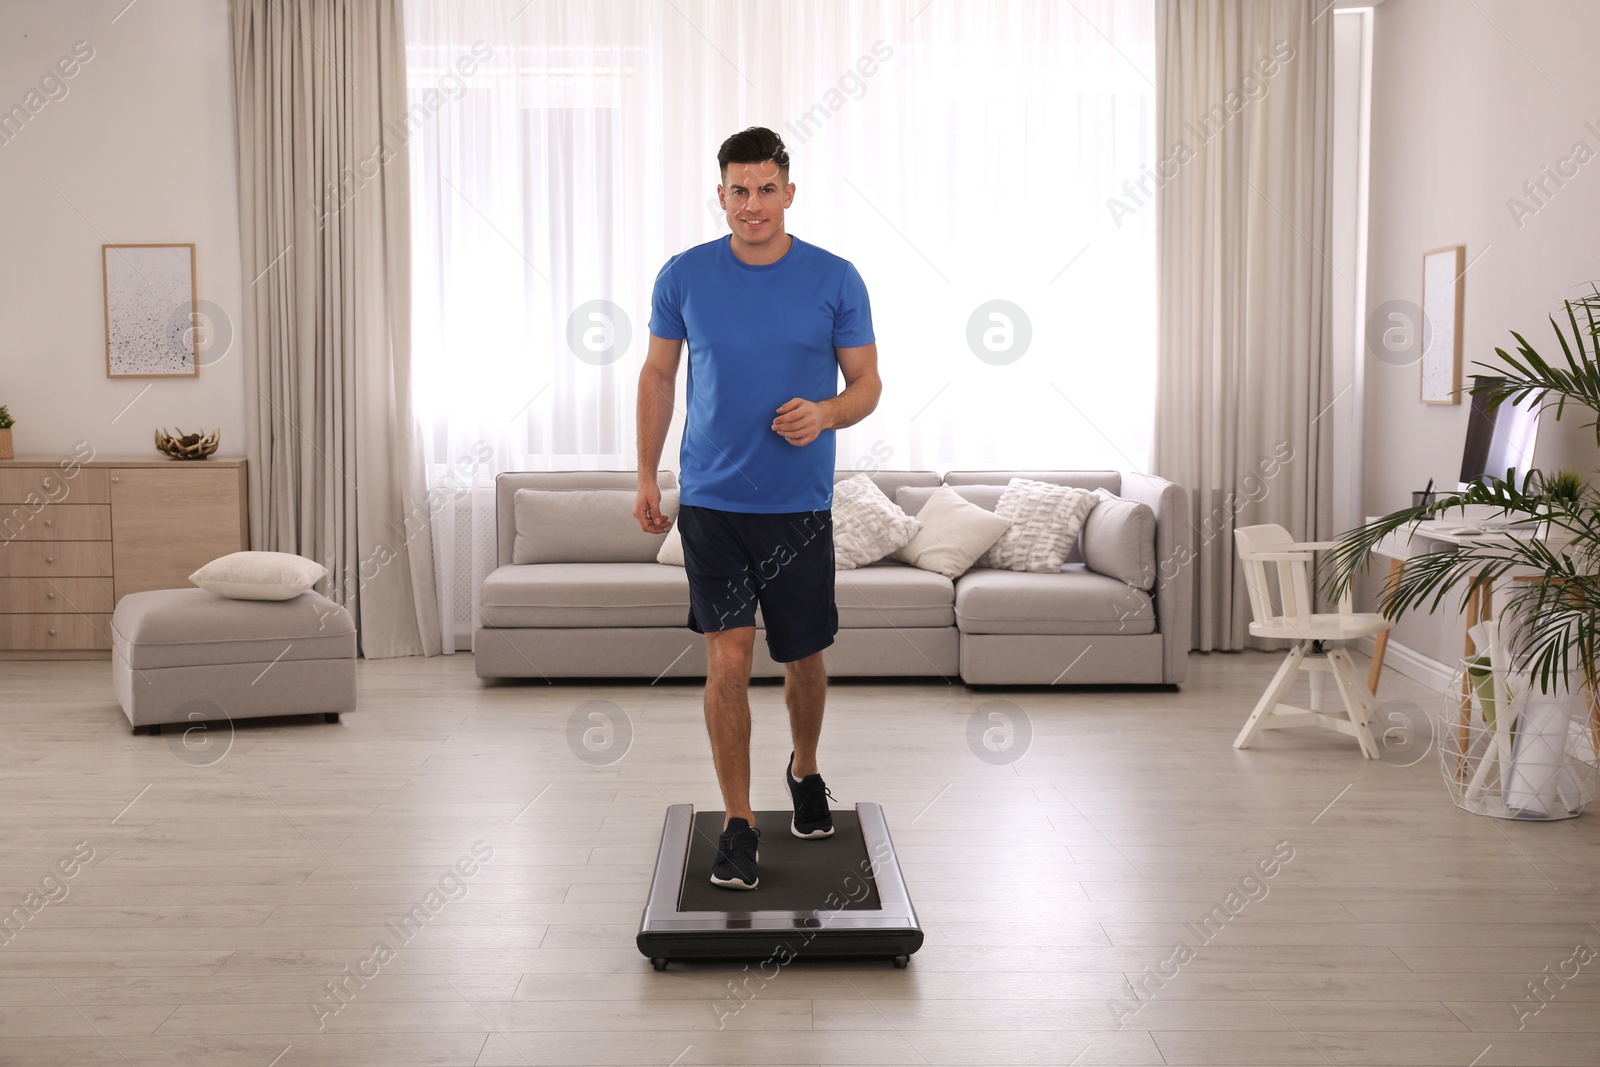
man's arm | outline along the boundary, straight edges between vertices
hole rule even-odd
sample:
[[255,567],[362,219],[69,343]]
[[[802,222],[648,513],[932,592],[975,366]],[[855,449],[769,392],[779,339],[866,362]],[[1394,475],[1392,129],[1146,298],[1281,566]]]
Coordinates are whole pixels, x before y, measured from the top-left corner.
[[839,395],[815,403],[801,398],[792,399],[779,408],[772,427],[792,444],[802,446],[816,439],[822,430],[847,427],[862,421],[875,409],[882,392],[882,383],[878,373],[876,345],[872,343],[864,346],[834,349],[847,387]]
[[665,532],[672,524],[660,511],[660,494],[657,475],[673,412],[677,372],[684,340],[660,338],[651,333],[645,362],[640,373],[637,408],[638,477],[639,491],[634,513],[644,532],[656,534]]

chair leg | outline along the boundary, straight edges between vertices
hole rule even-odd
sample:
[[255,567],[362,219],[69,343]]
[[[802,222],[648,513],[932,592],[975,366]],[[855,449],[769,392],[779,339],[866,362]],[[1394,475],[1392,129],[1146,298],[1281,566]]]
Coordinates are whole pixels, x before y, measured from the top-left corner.
[[1333,669],[1335,681],[1362,752],[1366,758],[1375,759],[1380,757],[1377,743],[1370,730],[1371,715],[1375,705],[1375,700],[1345,648],[1329,650],[1328,657]]
[[1249,746],[1264,724],[1264,719],[1281,701],[1292,685],[1309,646],[1308,642],[1300,642],[1289,652],[1234,742],[1234,748],[1243,749]]

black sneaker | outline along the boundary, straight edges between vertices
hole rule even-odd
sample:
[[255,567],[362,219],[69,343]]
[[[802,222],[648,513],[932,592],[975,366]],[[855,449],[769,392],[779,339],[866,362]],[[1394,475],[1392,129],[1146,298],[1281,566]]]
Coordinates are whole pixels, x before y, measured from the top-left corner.
[[740,890],[753,890],[758,886],[757,863],[759,856],[757,845],[760,831],[750,826],[746,819],[735,817],[730,820],[718,839],[718,847],[710,878],[712,884],[726,888]]
[[789,789],[794,809],[794,815],[791,822],[791,834],[802,839],[816,839],[829,837],[835,832],[828,802],[832,797],[820,774],[807,775],[797,782],[792,773],[792,753],[786,765],[784,778]]

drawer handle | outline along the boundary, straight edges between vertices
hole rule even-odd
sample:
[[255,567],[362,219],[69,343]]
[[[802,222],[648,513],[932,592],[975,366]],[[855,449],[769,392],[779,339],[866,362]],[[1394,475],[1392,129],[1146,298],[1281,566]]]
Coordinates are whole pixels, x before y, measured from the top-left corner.
[[49,527],[53,525],[53,520],[47,519],[42,522],[45,527]]
[[119,484],[121,478],[114,476],[110,479],[113,484]]
[[53,636],[56,634],[56,630],[54,628],[50,628],[47,632],[49,636]]
[[48,556],[48,554],[45,559],[46,564],[54,562],[53,556]]
[[53,591],[46,594],[47,600],[54,600],[56,595]]

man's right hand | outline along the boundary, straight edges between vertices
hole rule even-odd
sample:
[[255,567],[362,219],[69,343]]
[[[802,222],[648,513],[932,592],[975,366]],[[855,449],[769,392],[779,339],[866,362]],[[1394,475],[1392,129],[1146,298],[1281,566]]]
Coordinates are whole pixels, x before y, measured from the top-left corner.
[[661,494],[658,484],[653,480],[640,482],[635,507],[633,512],[643,531],[649,534],[658,535],[667,532],[670,528],[673,521],[661,512]]

